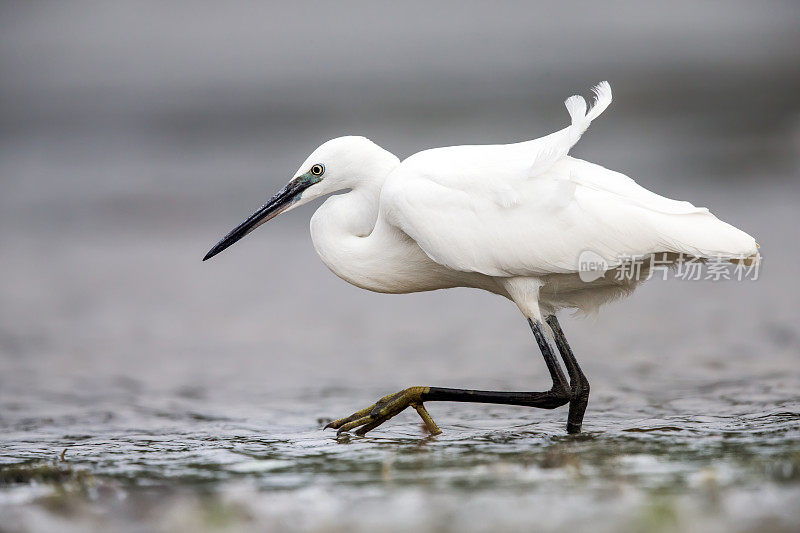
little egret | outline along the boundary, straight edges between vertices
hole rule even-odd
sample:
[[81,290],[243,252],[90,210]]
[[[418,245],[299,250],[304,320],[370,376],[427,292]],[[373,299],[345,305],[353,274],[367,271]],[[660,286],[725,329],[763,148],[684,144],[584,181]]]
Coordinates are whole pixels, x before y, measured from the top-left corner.
[[[613,275],[633,258],[660,255],[670,264],[685,256],[699,260],[716,258],[748,264],[757,259],[757,245],[752,236],[722,221],[703,208],[655,194],[624,175],[567,155],[588,127],[611,104],[611,86],[605,81],[594,88],[595,101],[589,110],[583,97],[573,96],[564,101],[572,121],[568,127],[539,139],[504,145],[452,146],[421,151],[403,161],[362,136],[345,136],[325,142],[309,156],[286,186],[214,246],[203,260],[213,257],[270,219],[320,197],[340,191],[349,191],[327,199],[311,218],[310,229],[314,247],[326,266],[341,279],[366,290],[387,293],[407,293],[457,287],[482,289],[511,299],[525,316],[549,371],[553,386],[545,392],[506,392],[415,386],[381,398],[375,404],[325,426],[343,432],[358,428],[356,433],[363,435],[410,406],[415,408],[433,435],[441,432],[423,405],[427,401],[481,402],[552,409],[569,403],[567,432],[580,432],[590,388],[554,313],[567,307],[591,313],[604,303],[628,294],[645,278]],[[583,256],[603,268],[588,277],[581,264]],[[566,369],[566,377],[548,339],[552,337]]]

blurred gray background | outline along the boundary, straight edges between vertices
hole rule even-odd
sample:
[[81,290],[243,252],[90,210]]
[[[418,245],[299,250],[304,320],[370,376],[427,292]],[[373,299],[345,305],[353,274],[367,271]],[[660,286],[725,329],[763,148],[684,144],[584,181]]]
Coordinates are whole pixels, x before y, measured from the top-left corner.
[[[562,100],[607,78],[613,86],[615,102],[582,139],[572,154],[628,174],[655,192],[709,207],[718,216],[756,236],[766,257],[759,281],[743,283],[650,282],[626,302],[608,307],[596,321],[567,320],[564,327],[592,380],[594,399],[587,415],[587,428],[603,432],[602,403],[626,394],[625,404],[642,407],[655,398],[671,402],[709,392],[708,383],[768,383],[773,395],[754,391],[768,413],[779,397],[796,407],[798,370],[797,216],[800,120],[800,4],[793,2],[734,2],[436,2],[369,3],[349,2],[2,2],[0,10],[0,414],[7,462],[48,456],[71,442],[77,459],[125,473],[126,458],[108,459],[99,441],[147,427],[167,441],[198,426],[197,412],[251,422],[251,429],[268,435],[283,413],[310,432],[318,416],[341,416],[382,394],[414,383],[491,388],[534,388],[547,380],[524,323],[513,306],[491,295],[462,290],[405,296],[374,295],[350,287],[326,270],[313,251],[307,227],[313,206],[281,216],[211,262],[199,261],[212,244],[286,182],[308,153],[327,139],[344,134],[363,134],[403,158],[425,148],[453,144],[514,142],[548,134],[568,123]],[[516,416],[553,416],[553,432],[560,431],[559,415],[512,412]],[[687,409],[728,413],[725,403]],[[77,444],[68,438],[76,426],[89,437]],[[165,429],[155,421],[165,418],[176,424]]]
[[[211,244],[288,180],[301,161],[322,141],[344,134],[364,134],[403,158],[423,148],[454,144],[512,142],[548,134],[568,122],[562,99],[608,78],[616,101],[573,153],[630,175],[657,192],[708,206],[719,216],[755,235],[764,248],[768,278],[780,300],[795,288],[779,275],[795,269],[781,260],[797,253],[789,245],[797,195],[800,92],[800,33],[797,2],[681,2],[641,7],[636,3],[541,5],[528,3],[406,3],[393,7],[359,3],[74,2],[3,3],[0,20],[0,241],[3,265],[0,334],[3,362],[35,383],[43,373],[74,373],[92,380],[100,370],[156,384],[165,378],[150,365],[162,365],[182,374],[201,360],[221,368],[201,367],[213,383],[230,373],[270,380],[287,369],[276,364],[300,367],[286,385],[327,379],[323,372],[305,373],[321,359],[335,361],[376,350],[392,358],[406,354],[398,329],[433,335],[421,310],[436,304],[452,329],[446,341],[483,346],[513,334],[515,342],[528,340],[512,305],[468,291],[399,297],[364,294],[336,279],[316,258],[306,230],[312,207],[283,216],[209,264],[198,261]],[[710,287],[739,307],[759,293],[752,287]],[[446,366],[465,354],[458,344],[445,353],[419,343]],[[691,297],[698,288],[681,284],[642,290]],[[676,308],[647,309],[648,314],[677,321]],[[477,355],[469,374],[483,375],[490,365]],[[471,327],[489,320],[494,311],[501,314],[496,327]],[[769,306],[748,318],[782,314]],[[236,369],[229,362],[240,353]]]

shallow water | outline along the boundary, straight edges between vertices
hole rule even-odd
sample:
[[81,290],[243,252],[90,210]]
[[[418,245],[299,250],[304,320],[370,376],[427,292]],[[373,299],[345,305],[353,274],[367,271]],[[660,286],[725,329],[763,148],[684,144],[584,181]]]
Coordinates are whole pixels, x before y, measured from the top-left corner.
[[337,389],[269,398],[267,394],[251,403],[225,402],[198,392],[180,395],[122,395],[116,400],[105,395],[81,407],[73,405],[82,393],[53,399],[62,407],[46,409],[48,417],[37,417],[18,407],[4,418],[4,464],[58,456],[64,450],[65,464],[87,470],[97,478],[81,491],[62,493],[58,504],[46,499],[39,506],[19,505],[44,498],[41,486],[7,486],[0,494],[5,524],[57,524],[66,516],[79,527],[104,528],[109,521],[118,527],[171,529],[216,528],[220,523],[248,529],[272,525],[289,530],[365,530],[369,528],[478,531],[487,529],[528,530],[538,524],[551,531],[591,525],[604,531],[688,529],[702,531],[792,530],[799,524],[800,472],[800,403],[797,399],[797,374],[768,373],[739,380],[701,380],[668,390],[643,383],[613,389],[596,385],[584,433],[574,438],[563,434],[564,411],[532,413],[524,409],[440,404],[430,406],[445,434],[427,438],[415,417],[402,415],[368,437],[336,437],[320,430],[319,414],[342,414],[367,397],[363,389]]

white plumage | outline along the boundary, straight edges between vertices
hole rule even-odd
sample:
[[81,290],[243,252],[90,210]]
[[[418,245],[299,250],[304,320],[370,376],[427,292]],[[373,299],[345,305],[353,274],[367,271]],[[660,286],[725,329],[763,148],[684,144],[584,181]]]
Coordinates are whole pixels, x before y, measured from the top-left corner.
[[[543,315],[568,306],[588,311],[633,289],[639,279],[618,279],[610,273],[628,258],[663,253],[696,257],[752,260],[758,252],[752,236],[716,218],[705,208],[659,196],[622,174],[567,155],[590,125],[612,102],[611,86],[605,81],[594,87],[595,101],[589,110],[583,98],[575,95],[564,101],[572,121],[568,127],[539,139],[507,145],[453,146],[422,151],[402,161],[364,137],[340,137],[322,144],[302,165],[288,187],[307,178],[314,164],[325,169],[319,179],[293,196],[279,212],[292,209],[321,196],[344,190],[350,191],[328,199],[311,218],[311,233],[315,248],[326,265],[341,278],[360,287],[378,292],[403,293],[462,286],[484,289],[513,299],[528,318],[540,320]],[[609,274],[589,283],[579,280],[581,254],[590,250],[607,264]]]

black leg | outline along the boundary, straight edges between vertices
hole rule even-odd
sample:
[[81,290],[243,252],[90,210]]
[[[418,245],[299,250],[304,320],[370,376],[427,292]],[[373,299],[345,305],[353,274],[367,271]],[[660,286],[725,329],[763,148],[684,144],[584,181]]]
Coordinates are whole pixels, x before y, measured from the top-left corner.
[[553,332],[556,344],[566,367],[570,381],[570,390],[572,399],[570,401],[567,428],[568,433],[572,434],[580,432],[584,415],[588,402],[590,387],[587,379],[583,373],[567,341],[555,315],[550,315],[545,319]]
[[552,381],[551,389],[544,392],[512,392],[459,389],[432,387],[411,387],[400,392],[383,397],[374,404],[347,417],[332,422],[325,427],[337,429],[339,433],[360,427],[355,433],[362,435],[394,416],[409,406],[414,406],[422,417],[431,433],[436,434],[440,431],[422,405],[426,401],[447,401],[485,403],[526,406],[547,409],[553,409],[571,402],[573,397],[570,387],[545,335],[542,323],[528,320],[548,368]]
[[559,407],[569,402],[571,398],[569,386],[561,368],[543,331],[542,324],[528,319],[529,324],[533,332],[552,379],[552,386],[550,390],[543,392],[505,392],[429,387],[427,392],[422,393],[421,397],[422,401],[449,401],[514,405],[551,409]]
[[553,389],[564,390],[569,390],[568,384],[560,365],[557,360],[547,339],[541,323],[528,319],[528,322],[536,340],[551,376],[553,384]]

